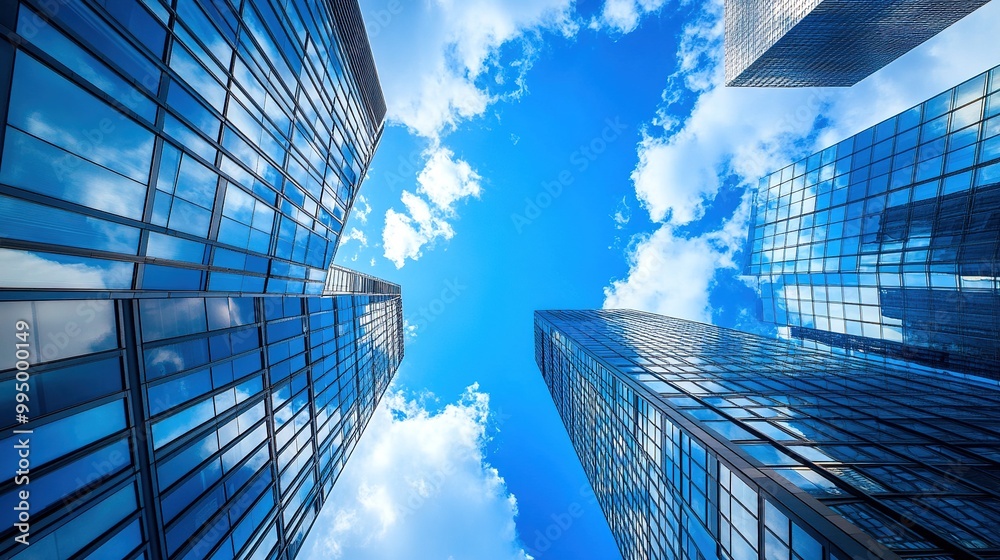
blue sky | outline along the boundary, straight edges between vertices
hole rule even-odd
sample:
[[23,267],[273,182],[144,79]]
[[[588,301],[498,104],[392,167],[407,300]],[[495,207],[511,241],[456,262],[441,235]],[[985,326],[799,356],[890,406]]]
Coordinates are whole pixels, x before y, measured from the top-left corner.
[[305,544],[306,558],[387,559],[618,559],[617,550],[533,360],[532,312],[536,309],[628,307],[770,334],[754,317],[755,293],[738,277],[747,225],[750,186],[763,174],[865,128],[1000,62],[1000,46],[993,37],[1000,26],[1000,6],[993,2],[851,89],[729,89],[721,87],[721,1],[607,0],[361,0],[389,109],[387,129],[349,221],[337,262],[402,284],[407,333],[405,361]]

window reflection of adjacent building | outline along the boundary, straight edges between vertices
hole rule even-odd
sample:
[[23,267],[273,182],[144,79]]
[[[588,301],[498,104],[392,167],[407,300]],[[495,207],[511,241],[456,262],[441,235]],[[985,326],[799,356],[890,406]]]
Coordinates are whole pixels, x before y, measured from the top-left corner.
[[763,303],[763,319],[777,323],[785,335],[833,345],[902,356],[933,365],[990,374],[1000,369],[1000,343],[995,333],[1000,322],[1000,281],[998,273],[1000,238],[1000,72],[996,68],[903,113],[762,179],[750,239],[747,272],[759,278]]

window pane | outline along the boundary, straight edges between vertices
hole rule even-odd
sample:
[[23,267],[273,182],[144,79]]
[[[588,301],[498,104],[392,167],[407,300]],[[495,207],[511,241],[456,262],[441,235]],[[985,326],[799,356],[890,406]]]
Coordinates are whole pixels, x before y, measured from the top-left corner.
[[139,240],[139,229],[71,212],[0,195],[0,236],[9,238],[83,248],[131,254],[136,254]]
[[68,151],[81,156],[139,182],[147,183],[152,158],[153,134],[121,113],[29,56],[19,52],[16,59],[10,103],[9,123]]
[[0,181],[10,185],[129,218],[141,219],[145,201],[146,190],[145,186],[40,140],[15,128],[7,127],[2,160],[0,164]]
[[[124,389],[121,361],[118,357],[114,357],[43,372],[36,372],[31,379],[34,405],[32,411],[35,418],[109,395]],[[15,394],[14,387],[15,379],[0,383],[0,406],[13,410]],[[13,424],[14,417],[2,420],[2,425]]]
[[214,417],[215,411],[212,399],[208,399],[180,411],[152,425],[152,435],[155,448],[159,448],[189,432]]
[[[0,334],[14,340],[14,323],[18,320],[32,320],[31,352],[35,364],[118,348],[116,322],[113,303],[108,301],[89,300],[78,301],[0,302]],[[14,368],[15,362],[13,352],[6,356],[0,356],[0,369]],[[0,251],[0,270],[7,266]]]
[[[45,441],[45,446],[32,447],[32,466],[40,466],[90,444],[100,439],[126,428],[124,398],[97,407],[83,410],[72,415],[34,428],[33,436],[38,441]],[[17,457],[13,452],[0,457],[0,466],[12,472],[16,471]],[[16,436],[5,440],[1,444],[10,449],[16,443]]]
[[203,332],[207,330],[204,300],[199,298],[180,298],[174,299],[140,300],[140,316],[142,327],[142,337],[144,341],[152,341]]
[[93,46],[93,51],[98,52],[111,60],[134,78],[139,83],[154,93],[158,90],[160,72],[156,66],[129,43],[123,39],[121,35],[85,6],[77,3],[68,3],[65,10],[58,10],[52,16],[67,28],[72,29],[83,36],[85,40]]
[[19,15],[18,30],[22,35],[30,37],[31,42],[40,47],[69,68],[122,104],[150,122],[156,121],[156,105],[137,89],[113,72],[106,65],[56,29],[49,25],[31,10],[25,7]]
[[[100,481],[132,464],[128,440],[123,439],[108,446],[101,448],[41,477],[31,479],[33,483],[30,492],[32,512],[41,511],[64,498],[73,498],[72,494],[82,489],[86,492],[94,490]],[[0,517],[0,521],[9,526],[15,522],[16,513],[13,508],[17,501],[16,495],[19,489],[15,489],[0,498],[0,516],[7,516],[10,520]]]
[[204,369],[158,385],[150,386],[148,390],[149,410],[150,416],[154,416],[163,411],[183,403],[211,391],[212,385],[209,369]]
[[206,339],[197,339],[175,344],[170,344],[153,349],[146,350],[144,354],[145,368],[147,380],[157,379],[173,373],[203,365],[209,361],[208,348]]
[[69,558],[136,510],[136,496],[134,484],[129,484],[45,537],[39,541],[33,542],[30,548],[12,558],[18,560],[25,560],[37,558]]
[[146,256],[156,258],[182,261],[200,264],[204,261],[205,245],[197,242],[154,232],[150,232],[147,243]]
[[86,556],[87,559],[92,558],[96,560],[100,560],[116,558],[124,558],[142,543],[142,532],[139,520],[135,520],[120,531],[113,537],[92,553]]

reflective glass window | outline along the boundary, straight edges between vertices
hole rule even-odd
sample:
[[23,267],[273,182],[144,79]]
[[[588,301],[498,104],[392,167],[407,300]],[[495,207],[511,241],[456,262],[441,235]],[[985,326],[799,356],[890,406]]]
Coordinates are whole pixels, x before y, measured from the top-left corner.
[[152,158],[153,134],[107,104],[29,56],[19,51],[16,59],[8,120],[10,124],[28,133],[140,183],[147,183]]
[[202,369],[162,383],[149,386],[148,390],[149,412],[150,416],[155,416],[163,411],[174,407],[211,391],[213,387],[209,369]]
[[[34,416],[41,416],[106,396],[124,389],[123,373],[120,357],[112,357],[42,372],[37,371],[31,376],[32,410]],[[15,400],[15,379],[0,382],[0,406],[7,406],[10,410],[14,410]]]
[[176,43],[171,50],[170,67],[189,85],[214,108],[221,113],[224,108],[226,93],[222,86],[214,79],[186,48]]
[[215,411],[212,399],[207,399],[179,411],[157,422],[152,425],[152,435],[155,448],[159,448],[186,434],[214,417]]
[[[46,446],[33,446],[31,450],[32,465],[40,466],[110,435],[125,429],[126,423],[124,400],[117,400],[96,407],[86,408],[66,417],[33,428],[33,437],[37,441],[46,441]],[[17,470],[17,458],[14,452],[0,458],[0,465],[12,472]],[[9,449],[16,443],[17,436],[3,440],[2,445]]]
[[206,248],[205,244],[155,232],[150,232],[147,243],[146,256],[154,258],[175,260],[199,264],[203,263]]
[[139,229],[92,217],[0,195],[0,236],[15,239],[98,250],[132,254],[136,254],[139,238]]
[[140,318],[142,326],[142,336],[144,341],[153,341],[207,331],[207,324],[204,298],[173,298],[171,299],[148,299],[140,300]]
[[84,4],[68,3],[66,9],[55,10],[51,16],[65,27],[79,33],[95,52],[112,61],[144,87],[155,93],[159,86],[160,71],[152,62]]
[[0,181],[16,187],[133,219],[141,219],[145,202],[146,186],[141,184],[32,136],[12,127],[7,127],[2,159],[0,163]]
[[22,36],[29,37],[31,42],[38,46],[118,102],[130,109],[149,122],[154,122],[156,117],[156,105],[136,88],[115,73],[103,63],[54,27],[48,24],[29,8],[22,6],[18,21],[18,31]]
[[85,547],[136,510],[136,494],[134,484],[131,483],[91,507],[40,540],[32,542],[30,547],[12,557],[17,560],[25,560],[39,558],[69,558]]
[[[49,470],[44,475],[32,477],[33,484],[30,489],[30,503],[32,510],[40,512],[62,500],[72,500],[75,492],[81,491],[81,495],[96,488],[100,481],[124,469],[132,464],[128,440],[121,440],[110,445],[100,448],[53,471]],[[16,521],[16,513],[13,509],[18,500],[17,494],[23,488],[15,488],[0,497],[0,516],[7,516],[11,518],[2,520],[10,526]]]
[[218,441],[216,433],[212,432],[199,441],[195,442],[167,460],[157,461],[157,478],[160,490],[164,490],[188,473],[196,466],[218,451]]
[[[14,341],[14,325],[17,320],[30,320],[33,334],[29,342],[34,345],[31,351],[35,363],[46,362],[118,348],[117,325],[114,305],[111,301],[91,300],[83,301],[73,300],[64,301],[0,302],[0,333],[9,334],[8,339]],[[0,369],[14,368],[15,356],[12,352],[0,357]]]
[[147,378],[151,380],[208,363],[209,359],[208,345],[205,339],[201,338],[180,343],[164,345],[153,349],[146,349],[144,353],[145,369]]
[[192,291],[202,289],[203,272],[198,270],[147,264],[144,269],[142,288],[149,290],[159,289],[166,290],[179,290]]
[[140,520],[136,519],[122,529],[116,534],[86,557],[87,559],[102,560],[117,558],[125,558],[143,542],[142,531]]

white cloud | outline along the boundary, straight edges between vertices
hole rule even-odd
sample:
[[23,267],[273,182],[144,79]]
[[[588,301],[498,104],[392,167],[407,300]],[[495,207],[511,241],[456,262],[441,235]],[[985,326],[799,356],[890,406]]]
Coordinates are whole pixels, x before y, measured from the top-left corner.
[[404,333],[411,339],[415,338],[418,334],[418,325],[415,325],[408,320],[404,318],[404,322],[403,329]]
[[407,213],[398,212],[390,208],[386,214],[383,232],[383,246],[384,256],[400,268],[404,266],[406,259],[417,260],[422,256],[423,247],[432,244],[439,239],[449,240],[454,236],[454,228],[440,216],[440,211],[431,207],[428,202],[408,191],[403,190],[402,201]]
[[481,116],[495,103],[519,98],[526,90],[524,76],[531,67],[542,33],[551,33],[572,36],[578,27],[573,18],[573,0],[433,0],[398,5],[398,11],[390,17],[383,10],[381,22],[377,16],[386,6],[382,2],[371,0],[362,3],[373,39],[373,46],[386,99],[388,122],[405,126],[411,133],[429,142],[415,194],[404,194],[404,205],[414,207],[405,197],[422,196],[432,215],[430,221],[392,209],[386,211],[383,238],[384,253],[399,269],[407,259],[418,260],[424,247],[438,238],[450,238],[455,232],[446,219],[456,218],[453,204],[467,197],[478,197],[481,190],[481,177],[467,161],[456,159],[453,152],[442,144],[442,138],[462,123]]
[[346,245],[350,241],[355,240],[359,242],[361,247],[367,247],[368,243],[366,235],[363,232],[356,228],[352,227],[348,233],[341,238],[341,246]]
[[352,241],[357,241],[359,245],[353,256],[350,259],[351,262],[356,262],[360,256],[360,250],[368,246],[368,239],[364,232],[363,232],[357,228],[352,227],[347,233],[342,235],[338,251],[340,251]]
[[[380,76],[385,94],[390,121],[402,124],[421,137],[435,139],[464,121],[484,114],[490,105],[500,100],[519,95],[524,89],[520,79],[530,66],[535,50],[533,43],[540,32],[553,32],[569,36],[577,31],[572,16],[573,0],[428,0],[423,2],[405,3],[394,18],[373,37],[373,48],[380,67]],[[363,13],[370,14],[384,8],[384,2],[377,0],[362,1]]]
[[664,224],[652,234],[637,237],[628,251],[629,271],[627,278],[615,281],[605,289],[604,308],[626,308],[639,309],[669,316],[711,323],[712,313],[709,298],[717,270],[723,268],[735,269],[739,267],[733,258],[745,235],[751,199],[746,196],[736,214],[718,229],[695,236],[680,234],[671,224]]
[[485,460],[485,446],[488,441],[489,397],[472,384],[458,401],[432,413],[421,402],[406,400],[401,393],[387,393],[312,530],[313,544],[305,557],[362,560],[413,558],[442,559],[474,558],[478,560],[524,560],[531,558],[525,553],[516,532],[517,500],[508,491],[503,477]]
[[594,18],[590,23],[590,27],[594,29],[609,29],[614,32],[625,34],[631,32],[637,28],[642,17],[658,11],[666,4],[666,0],[606,0],[599,16]]
[[455,158],[455,154],[448,148],[435,144],[423,153],[427,162],[417,177],[417,194],[404,190],[402,196],[405,212],[389,209],[386,214],[382,243],[385,256],[401,269],[407,259],[418,260],[422,255],[423,248],[433,244],[438,238],[449,239],[455,234],[449,220],[457,217],[454,206],[458,202],[471,197],[479,198],[481,191],[481,178],[465,160]]
[[[630,276],[607,287],[605,307],[628,306],[709,321],[709,294],[718,270],[734,267],[732,258],[745,239],[747,217],[743,207],[733,216],[713,224],[703,218],[724,184],[740,184],[752,191],[758,178],[812,152],[832,144],[947,89],[1000,61],[1000,45],[993,37],[1000,22],[1000,4],[991,3],[852,88],[723,88],[722,0],[714,0],[704,6],[702,16],[684,28],[678,52],[678,68],[663,96],[664,102],[638,146],[638,163],[631,176],[640,202],[661,229],[639,239],[629,248]],[[689,225],[711,233],[685,234]],[[683,271],[684,282],[677,281],[677,271]]]
[[78,289],[120,289],[131,284],[132,268],[130,264],[89,259],[84,262],[72,263],[64,263],[54,260],[59,257],[33,252],[0,248],[0,285],[10,288],[55,288]]
[[424,168],[417,177],[418,187],[417,192],[426,195],[431,202],[440,210],[449,215],[454,213],[453,206],[455,202],[471,196],[478,198],[481,192],[480,177],[465,160],[456,160],[452,151],[443,147],[438,147],[429,151],[429,156]]
[[616,225],[616,229],[621,229],[630,222],[632,214],[631,209],[627,202],[627,197],[623,196],[617,207],[615,212],[612,217]]
[[[716,86],[723,81],[722,52],[722,2],[716,1],[706,5],[702,18],[686,27],[682,35],[678,56],[678,70],[670,80],[670,88],[663,96],[667,100],[653,126],[645,131],[637,152],[639,161],[631,176],[639,199],[654,221],[668,220],[672,225],[683,225],[701,219],[707,204],[713,200],[724,180],[732,173],[747,179],[755,178],[789,160],[812,131],[824,102],[814,89],[725,88]],[[697,96],[690,114],[685,119],[675,113],[685,89]]]
[[365,197],[362,195],[358,195],[354,204],[352,211],[352,216],[356,217],[361,224],[366,225],[368,216],[371,212],[372,208]]

